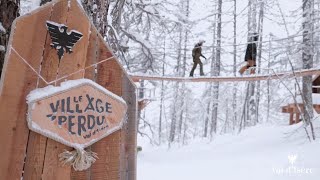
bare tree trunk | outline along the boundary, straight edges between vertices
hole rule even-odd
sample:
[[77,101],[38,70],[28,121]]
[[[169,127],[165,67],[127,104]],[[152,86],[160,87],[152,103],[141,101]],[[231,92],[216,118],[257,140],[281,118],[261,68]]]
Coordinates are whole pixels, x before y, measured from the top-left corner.
[[[313,12],[313,0],[303,0],[303,6],[302,4],[303,12],[303,18],[304,20],[302,25],[303,27],[303,50],[302,54],[303,68],[306,69],[311,69],[313,66],[313,33],[312,33],[314,29],[313,26],[313,20],[312,16]],[[312,91],[312,76],[304,76],[302,79],[302,83],[303,89],[302,89],[305,102],[304,107],[305,105],[305,109],[303,113],[306,125],[310,125],[312,136],[313,141],[315,138],[312,121],[313,119],[313,112]]]
[[0,0],[0,27],[1,25],[0,32],[0,77],[1,77],[4,61],[6,51],[7,47],[7,43],[8,43],[11,30],[11,26],[15,18],[19,16],[20,0]]
[[205,119],[205,122],[204,126],[205,124],[204,128],[204,132],[203,137],[207,137],[208,135],[208,126],[209,122],[210,108],[210,100],[207,104],[206,113],[207,115]]
[[250,82],[248,82],[245,88],[246,88],[246,94],[245,96],[243,105],[241,118],[239,128],[239,133],[247,126],[249,117],[248,118],[249,112],[248,105],[249,99],[250,95],[249,97],[249,92]]
[[[249,119],[249,110],[248,110],[250,107],[248,101],[249,103],[249,91],[250,83],[249,81],[246,87],[246,94],[243,105],[243,109],[241,118],[240,129],[239,127],[239,132],[244,128],[246,127],[248,119]],[[248,20],[247,24],[248,32],[248,41],[250,40],[249,36],[252,28],[252,0],[248,0]]]
[[[189,111],[189,106],[186,106],[185,110],[186,116],[186,120],[184,122],[183,127],[183,131],[182,144],[183,144],[185,145],[187,141],[187,137],[188,123],[187,118],[190,116]],[[186,102],[184,103],[188,104],[190,103],[188,98],[186,98]]]
[[251,30],[255,31],[257,28],[256,18],[257,16],[257,0],[251,0],[252,2],[252,10],[251,8],[252,12],[252,28]]
[[[315,32],[314,36],[315,36],[314,38],[315,42],[314,46],[315,58],[315,63],[318,64],[319,64],[320,60],[320,52],[319,48],[320,44],[320,34],[319,32]],[[318,19],[316,20],[318,21],[314,22],[315,26],[314,29],[319,29],[320,27],[320,1],[318,0],[316,0],[314,3],[314,8],[317,8],[317,11],[314,12],[314,19]]]
[[226,115],[225,122],[221,131],[221,134],[226,133],[228,132],[229,128],[229,102],[227,97],[226,101],[226,105],[225,106],[226,110],[225,115]]
[[[182,73],[182,77],[184,77],[186,72],[187,56],[187,46],[188,42],[189,26],[188,28],[186,24],[184,28],[184,49],[183,60]],[[184,9],[186,13],[185,12],[185,16],[188,20],[189,16],[189,6],[190,0],[188,0],[184,3],[186,3],[186,7]]]
[[[261,66],[262,52],[262,45],[263,37],[262,39],[263,32],[263,28],[264,10],[264,3],[262,0],[260,3],[259,20],[258,26],[259,38],[258,55],[258,62],[257,71],[259,75],[261,73],[261,69],[262,65]],[[260,85],[260,81],[258,81],[257,84],[256,101],[256,113],[255,120],[257,124],[259,121],[259,111],[260,93],[261,89]]]
[[182,34],[183,34],[182,30],[183,32],[182,25],[180,24],[178,25],[179,37],[178,50],[177,54],[178,52],[177,63],[177,75],[180,76],[181,74],[181,67],[182,51],[182,39],[183,41],[182,37],[183,39]]
[[249,126],[255,125],[256,121],[255,116],[256,118],[256,109],[255,88],[255,82],[253,81],[254,82],[249,82],[249,85],[248,92],[249,90],[248,103],[249,101],[248,106],[248,121],[247,121]]
[[[214,74],[215,76],[219,76],[220,75],[220,71],[221,51],[221,32],[222,24],[221,20],[222,14],[222,0],[218,0],[218,6],[217,25],[217,40],[216,59],[214,69]],[[218,113],[218,109],[219,93],[219,82],[215,83],[214,83],[213,89],[212,110],[212,118],[210,134],[212,138],[214,132],[215,134],[217,130]]]
[[[182,128],[183,122],[185,119],[183,115],[186,113],[185,107],[186,109],[186,97],[185,99],[186,91],[186,87],[185,82],[182,82],[180,92],[181,92],[180,96],[181,106],[184,107],[180,112],[180,116],[178,126],[178,130],[179,140],[181,139],[182,133]],[[188,40],[189,28],[187,27],[185,27],[183,28],[184,32],[184,38],[183,36],[184,41],[183,58],[182,68],[181,72],[181,76],[184,77],[186,73],[187,55],[187,46]],[[189,14],[189,1],[191,0],[186,0],[188,1],[183,1],[183,5],[182,9],[185,13],[185,16],[188,20]],[[187,4],[184,4],[185,3]]]
[[[233,50],[233,61],[234,59],[233,72],[234,76],[238,75],[237,74],[237,39],[237,28],[236,30],[237,24],[237,16],[236,12],[237,5],[236,0],[234,0],[234,9],[233,13],[234,23],[234,30],[233,45],[234,43]],[[237,87],[236,83],[234,83],[233,88],[233,98],[232,102],[233,112],[232,125],[232,127],[234,131],[236,125],[237,119]]]
[[[209,90],[207,104],[206,113],[207,115],[205,121],[204,133],[204,137],[206,137],[208,136],[209,128],[209,120],[212,119],[212,109],[213,89],[213,85],[211,82],[209,85]],[[214,76],[214,70],[216,55],[216,23],[217,15],[215,14],[214,17],[212,25],[213,27],[213,34],[212,32],[213,37],[212,50],[211,58],[210,75],[213,76]],[[214,10],[214,12],[216,12],[217,7],[216,3],[213,8]]]
[[251,26],[252,17],[251,15],[252,13],[252,0],[248,0],[248,21],[247,25],[248,31],[249,32],[252,27],[251,28],[252,24]]
[[175,103],[178,99],[178,95],[179,91],[178,93],[179,88],[178,85],[180,84],[176,83],[175,84],[174,90],[175,89],[174,95],[174,99],[172,103],[171,114],[171,123],[170,127],[169,142],[169,147],[171,142],[172,143],[175,139],[176,131],[176,124],[177,120],[176,113],[177,108],[176,107],[176,103]]
[[[271,98],[270,87],[270,83],[271,83],[269,79],[267,81],[267,122],[269,122],[270,112],[270,106]],[[271,33],[269,36],[269,49],[268,62],[268,66],[267,73],[270,74],[270,69],[271,53],[272,46],[271,41]]]
[[[245,101],[246,101],[244,109],[245,115],[242,117],[246,118],[244,120],[244,126],[251,125],[253,125],[255,122],[256,110],[255,93],[255,82],[253,81],[248,83],[247,93],[248,95]],[[250,32],[255,32],[256,30],[257,25],[256,20],[256,0],[249,0],[248,5],[249,5],[248,16],[248,40],[250,40]]]
[[[180,88],[180,84],[179,82],[175,82],[174,89],[174,97],[172,102],[171,115],[171,121],[169,139],[169,145],[170,147],[170,143],[174,142],[175,138],[176,138],[177,128],[177,124],[179,121],[178,117],[179,118],[181,117],[178,111],[180,111],[181,110],[179,106],[181,103],[181,97],[179,94]],[[176,74],[177,76],[181,76],[181,72],[182,70],[181,66],[182,56],[182,38],[183,32],[182,25],[178,23],[179,38],[177,50],[178,55],[177,58]]]
[[[158,132],[159,142],[159,146],[161,143],[162,126],[163,107],[164,101],[164,90],[165,92],[164,85],[164,81],[161,81],[161,86],[160,103],[160,110],[159,123]],[[166,37],[164,37],[164,52],[163,57],[162,72],[162,76],[166,75],[165,74],[165,67],[166,51]]]
[[[162,128],[162,121],[163,111],[164,95],[164,83],[162,80],[161,85],[160,106],[159,125],[158,130],[159,146],[161,144],[161,140]],[[164,64],[163,62],[163,66],[164,68]]]
[[179,110],[175,113],[177,113],[179,118],[178,121],[177,135],[178,133],[177,141],[179,141],[180,143],[182,132],[182,125],[184,120],[184,116],[183,116],[185,112],[184,113],[185,98],[184,93],[184,89],[183,89],[185,84],[183,83],[179,84],[179,96],[178,94],[179,100],[178,98]]

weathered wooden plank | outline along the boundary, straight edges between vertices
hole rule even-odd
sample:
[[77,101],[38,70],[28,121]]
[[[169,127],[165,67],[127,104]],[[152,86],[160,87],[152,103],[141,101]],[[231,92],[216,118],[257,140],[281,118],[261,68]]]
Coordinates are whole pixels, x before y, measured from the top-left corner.
[[[90,68],[85,69],[85,78],[95,81],[96,77],[94,76],[96,75],[95,70],[96,66],[93,64],[97,63],[98,59],[98,50],[99,42],[98,40],[99,36],[97,30],[93,27],[95,26],[91,25],[89,44],[87,51],[87,59],[85,65],[85,67],[90,67]],[[95,66],[92,66],[93,65]]]
[[[24,179],[31,179],[29,180],[37,179],[41,179],[44,167],[46,149],[48,138],[30,130],[30,135],[28,141],[28,146],[26,158],[26,162],[24,172]],[[47,31],[46,27],[46,23],[45,21],[38,26],[45,28],[45,34],[37,34],[46,37],[46,40],[42,48],[43,50],[42,65],[40,73],[43,78],[47,81],[51,81],[55,79],[58,68],[57,54],[55,49],[51,48],[50,44],[51,42],[51,38]],[[46,20],[50,20],[56,22],[65,22],[66,18],[67,8],[65,8],[67,2],[59,2],[51,6],[46,6],[47,9],[43,10],[42,12],[50,15]],[[46,82],[42,81],[39,78],[38,88],[47,86]],[[37,32],[37,28],[33,28],[35,32]]]
[[137,135],[136,137],[137,131],[137,109],[136,88],[134,84],[133,84],[127,76],[123,75],[122,88],[123,93],[122,98],[126,101],[128,106],[127,115],[125,126],[122,130],[122,140],[121,144],[124,144],[124,150],[122,158],[122,167],[121,179],[125,179],[134,180],[136,179],[136,174],[130,172],[135,172],[136,170],[136,159]]
[[99,33],[98,37],[99,36],[98,40],[99,42],[98,60],[98,62],[100,62],[104,60],[109,59],[111,57],[113,57],[112,50],[113,49],[109,48],[108,47],[102,36]]
[[[0,130],[0,143],[3,145],[0,149],[1,162],[0,165],[0,177],[3,177],[5,179],[18,179],[21,177],[24,163],[24,159],[29,131],[27,127],[25,118],[26,113],[25,98],[30,91],[36,87],[36,83],[37,79],[27,65],[23,63],[19,56],[15,54],[10,54],[10,61],[6,67],[5,82],[1,95],[2,97],[0,104],[1,123]],[[19,77],[14,73],[18,70],[24,78]]]
[[[87,50],[87,58],[86,60],[85,67],[88,67],[96,63],[97,62],[98,48],[99,44],[98,37],[98,33],[92,24],[91,27],[88,49]],[[75,171],[72,167],[71,175],[71,179],[76,180],[90,180],[91,178],[91,166],[90,168],[84,171]],[[91,80],[95,81],[95,66],[93,66],[91,67],[86,69],[85,72],[84,77]],[[91,147],[86,148],[89,149],[91,149]]]
[[[92,145],[92,151],[93,151],[99,154],[98,155],[99,159],[92,165],[91,170],[91,179],[98,180],[98,179],[109,180],[117,180],[119,179],[120,169],[119,171],[120,163],[120,146],[119,139],[121,138],[120,133],[120,131],[118,131]],[[118,176],[114,176],[115,173]],[[115,148],[110,148],[110,147],[114,147]]]
[[295,123],[299,123],[300,121],[300,113],[296,113],[295,122]]
[[289,125],[295,124],[294,123],[293,117],[294,117],[292,112],[291,114],[290,112]]
[[[2,161],[0,167],[1,171],[0,176],[5,179],[20,179],[22,175],[22,170],[24,165],[24,161],[29,131],[26,124],[26,95],[37,86],[37,75],[28,67],[24,61],[28,63],[37,71],[39,70],[41,61],[43,45],[45,40],[45,36],[39,36],[39,34],[45,34],[46,30],[40,25],[51,15],[42,11],[37,11],[27,16],[21,17],[16,20],[17,23],[13,25],[10,43],[8,47],[15,48],[8,51],[11,54],[8,54],[5,64],[1,87],[1,92],[0,113],[4,116],[1,120],[1,125],[0,130],[1,134],[0,139],[1,144],[5,144],[0,151]],[[33,26],[39,26],[39,28],[35,31]],[[33,50],[25,47],[31,47],[32,44]],[[19,76],[17,76],[16,72],[19,72]]]
[[[121,136],[121,131],[118,131],[92,145],[92,151],[98,153],[99,158],[92,166],[92,179],[116,180],[120,179],[120,151],[111,151],[106,147],[111,146],[115,146],[120,148]],[[98,74],[97,79],[97,83],[101,85],[110,91],[120,96],[122,95],[121,87],[122,77],[122,73],[120,68],[115,60],[110,60],[102,63],[97,66]],[[104,43],[100,43],[100,50],[98,59],[101,60],[108,58],[109,54],[105,53],[107,49],[104,45]]]
[[23,175],[24,179],[30,180],[35,179],[41,179],[42,172],[43,168],[43,164],[45,152],[46,142],[47,144],[47,138],[36,133],[32,131],[30,131],[28,142],[27,153],[25,162],[24,173]]
[[[87,49],[88,47],[89,33],[90,25],[88,21],[83,21],[84,17],[86,20],[86,17],[76,1],[77,0],[71,0],[70,2],[66,1],[60,1],[67,4],[65,4],[64,8],[67,8],[66,22],[57,22],[67,24],[69,30],[76,29],[74,30],[80,31],[83,35],[82,39],[76,43],[76,44],[73,48],[73,53],[69,54],[65,54],[61,60],[57,74],[57,79],[64,78],[60,81],[55,84],[57,85],[64,80],[67,80],[83,78],[85,72],[76,73],[71,76],[67,76],[70,74],[76,72],[80,69],[83,69],[85,65]],[[45,158],[43,173],[43,179],[66,179],[66,180],[71,178],[71,167],[62,166],[58,159],[58,155],[66,149],[71,150],[72,149],[68,147],[50,139],[48,139]]]
[[67,150],[69,151],[73,149],[69,147],[68,147],[53,140],[49,139],[48,138],[47,142],[45,158],[43,170],[42,179],[54,180],[59,179],[66,179],[66,180],[70,179],[71,167],[61,165],[61,162],[58,161],[58,155],[64,151],[62,150]]
[[[71,54],[65,54],[61,60],[59,67],[57,79],[64,77],[85,68],[87,50],[89,42],[89,35],[90,37],[89,30],[92,28],[88,20],[87,22],[87,17],[82,9],[76,0],[71,0],[68,6],[68,11],[66,23],[68,27],[68,30],[75,30],[81,32],[83,36],[82,37],[74,46],[73,49],[72,47],[73,51]],[[84,71],[77,73],[68,77],[64,78],[64,80],[76,79],[83,78],[84,76]]]
[[136,179],[137,175],[136,170],[132,170],[134,171],[128,171],[127,173],[127,177],[128,175],[127,179],[134,179],[132,178]]

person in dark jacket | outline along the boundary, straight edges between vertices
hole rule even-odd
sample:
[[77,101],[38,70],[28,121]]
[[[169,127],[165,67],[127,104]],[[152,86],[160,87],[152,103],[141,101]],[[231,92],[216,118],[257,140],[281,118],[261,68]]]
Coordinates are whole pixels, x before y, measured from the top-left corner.
[[239,72],[242,75],[247,69],[251,68],[250,70],[250,74],[255,74],[256,61],[257,49],[256,43],[258,40],[258,34],[256,33],[254,33],[250,41],[247,46],[245,57],[245,61],[248,63],[240,69]]
[[205,41],[202,40],[198,42],[195,46],[192,51],[193,62],[194,62],[192,69],[190,73],[190,77],[193,77],[194,72],[198,64],[200,65],[200,76],[204,76],[203,67],[203,65],[200,59],[200,56],[206,59],[206,58],[202,53],[202,49],[201,47]]

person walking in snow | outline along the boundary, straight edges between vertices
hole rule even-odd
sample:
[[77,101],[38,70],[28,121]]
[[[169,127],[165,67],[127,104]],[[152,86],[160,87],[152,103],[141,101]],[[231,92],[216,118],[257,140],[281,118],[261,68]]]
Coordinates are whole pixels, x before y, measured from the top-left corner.
[[206,58],[202,53],[202,49],[201,47],[205,41],[204,40],[200,40],[195,46],[192,51],[193,63],[194,63],[192,69],[190,73],[190,77],[193,77],[194,73],[195,70],[198,64],[200,65],[200,76],[204,76],[203,67],[203,65],[200,59],[200,56],[206,59]]
[[245,57],[245,61],[248,63],[240,69],[239,72],[242,75],[246,70],[250,68],[250,74],[255,74],[256,63],[256,59],[257,49],[256,43],[258,40],[258,35],[257,33],[253,33],[252,37],[251,37],[249,42],[247,46]]

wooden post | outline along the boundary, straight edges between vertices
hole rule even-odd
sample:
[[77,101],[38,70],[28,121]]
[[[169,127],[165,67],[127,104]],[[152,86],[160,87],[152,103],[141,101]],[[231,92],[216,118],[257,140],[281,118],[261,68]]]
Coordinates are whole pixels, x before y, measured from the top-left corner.
[[295,123],[299,123],[300,121],[300,113],[298,111],[296,114]]
[[295,124],[294,123],[293,116],[294,118],[293,113],[294,112],[290,112],[290,114],[289,125]]

